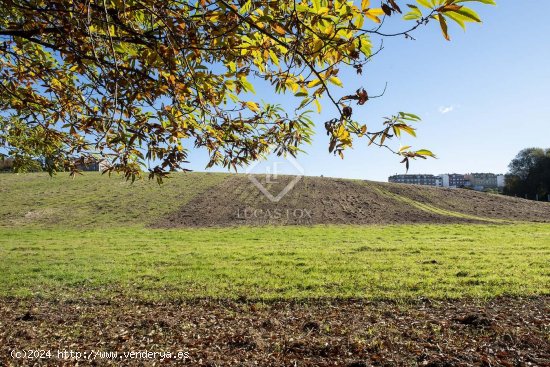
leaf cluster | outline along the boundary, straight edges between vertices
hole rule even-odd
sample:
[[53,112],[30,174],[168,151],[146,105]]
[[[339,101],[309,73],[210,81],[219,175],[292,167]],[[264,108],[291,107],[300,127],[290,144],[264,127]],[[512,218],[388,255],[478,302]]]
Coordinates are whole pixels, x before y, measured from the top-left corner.
[[[473,11],[463,6],[464,0],[431,1],[419,0],[403,18],[412,24],[406,31],[392,35],[380,32],[384,19],[405,7],[392,0],[374,8],[368,0],[358,4],[345,0],[278,1],[254,0],[206,0],[190,1],[168,0],[0,0],[0,149],[23,165],[37,157],[44,159],[48,172],[68,170],[76,174],[79,164],[92,160],[103,160],[107,172],[122,172],[127,178],[136,179],[144,170],[159,180],[170,171],[185,169],[189,150],[195,148],[205,149],[209,156],[208,166],[218,165],[234,169],[262,157],[274,144],[278,154],[297,155],[304,143],[310,143],[313,130],[311,106],[321,113],[321,100],[328,100],[336,117],[325,124],[331,139],[329,150],[339,154],[353,144],[353,137],[367,137],[370,144],[386,146],[385,141],[403,132],[414,135],[409,113],[384,121],[384,130],[371,132],[354,120],[352,102],[363,106],[370,98],[365,88],[338,98],[335,89],[346,88],[339,77],[341,68],[351,67],[361,74],[365,65],[378,51],[372,52],[372,38],[405,35],[434,18],[454,20],[460,24],[478,19]],[[297,108],[293,111],[270,101],[260,101],[254,94],[258,86],[270,86],[274,94],[293,94],[297,100]],[[394,152],[407,158],[431,155],[401,150]],[[428,9],[425,15],[419,7]]]

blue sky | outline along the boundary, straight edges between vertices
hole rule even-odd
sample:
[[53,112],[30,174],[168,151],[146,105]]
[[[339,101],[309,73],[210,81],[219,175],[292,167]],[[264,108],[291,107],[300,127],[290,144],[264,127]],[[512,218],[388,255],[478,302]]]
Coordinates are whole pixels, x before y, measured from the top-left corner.
[[[475,6],[483,20],[484,24],[468,24],[466,32],[454,25],[450,26],[451,42],[444,41],[436,22],[421,28],[413,34],[415,41],[400,38],[385,39],[383,51],[365,68],[362,76],[356,75],[354,71],[341,69],[340,76],[347,89],[336,90],[338,96],[363,86],[372,95],[379,94],[387,81],[388,87],[384,97],[370,101],[362,107],[354,106],[354,116],[372,129],[380,125],[382,118],[400,111],[410,112],[420,115],[424,121],[418,123],[417,138],[405,137],[400,144],[429,149],[438,155],[438,160],[419,160],[412,163],[409,173],[486,172],[505,173],[509,162],[522,148],[534,146],[550,147],[550,25],[547,19],[550,8],[550,2],[530,0],[519,1],[499,0],[497,6]],[[385,181],[389,175],[406,171],[396,155],[379,148],[367,147],[366,140],[355,140],[354,149],[345,151],[345,160],[328,153],[328,141],[322,123],[335,115],[329,104],[325,102],[322,114],[313,116],[317,131],[313,144],[305,147],[307,153],[297,158],[306,175],[355,178]],[[207,161],[206,153],[193,150],[190,155],[190,169],[203,172]],[[258,97],[274,103],[286,99],[267,91],[257,90]],[[281,173],[296,173],[294,166],[282,161],[278,168]]]

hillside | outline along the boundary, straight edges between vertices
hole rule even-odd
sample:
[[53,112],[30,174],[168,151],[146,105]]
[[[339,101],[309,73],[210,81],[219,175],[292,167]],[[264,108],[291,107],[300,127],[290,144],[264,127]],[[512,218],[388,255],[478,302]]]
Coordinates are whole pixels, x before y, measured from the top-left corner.
[[[272,202],[244,175],[208,173],[175,173],[161,188],[154,181],[142,180],[133,184],[114,176],[110,178],[96,173],[88,173],[73,179],[62,173],[52,178],[44,174],[0,175],[0,227],[21,227],[96,228],[126,226],[153,227],[196,227],[213,226],[309,224],[392,224],[415,223],[501,223],[513,221],[550,222],[550,204],[470,191],[330,178],[304,177],[278,202]],[[267,191],[276,197],[294,177],[280,175],[276,183],[263,183]],[[258,181],[262,181],[262,176],[256,176]]]
[[[162,187],[147,179],[131,184],[118,178],[89,173],[73,180],[64,174],[52,179],[43,174],[0,174],[0,366],[32,365],[35,360],[13,359],[13,351],[35,350],[160,351],[187,351],[191,359],[179,365],[374,366],[385,360],[398,366],[543,365],[549,360],[549,324],[550,204],[465,191],[305,176],[277,203],[272,202],[244,175],[192,173],[175,175]],[[47,365],[101,365],[134,366],[157,363],[152,360],[52,360]],[[294,177],[280,177],[279,182],[265,185],[274,196]],[[516,223],[520,221],[541,221],[546,223]],[[283,224],[321,224],[310,226]]]

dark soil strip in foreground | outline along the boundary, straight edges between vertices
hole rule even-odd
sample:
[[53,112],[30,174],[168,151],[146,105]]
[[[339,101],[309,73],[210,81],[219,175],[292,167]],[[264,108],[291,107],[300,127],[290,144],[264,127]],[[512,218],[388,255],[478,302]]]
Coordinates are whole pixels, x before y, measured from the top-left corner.
[[112,360],[96,357],[96,361],[79,361],[78,365],[140,365],[261,366],[542,366],[550,366],[550,296],[530,298],[499,298],[488,301],[470,300],[436,301],[425,300],[408,303],[353,301],[309,301],[305,303],[285,302],[265,303],[201,301],[146,303],[125,299],[117,299],[106,302],[81,301],[63,302],[11,299],[0,300],[0,366],[45,365],[77,365],[76,360],[45,359],[37,360],[13,359],[9,354],[14,350],[69,350],[82,352],[91,351],[117,351],[184,352],[190,357],[184,360],[132,359],[127,357]]

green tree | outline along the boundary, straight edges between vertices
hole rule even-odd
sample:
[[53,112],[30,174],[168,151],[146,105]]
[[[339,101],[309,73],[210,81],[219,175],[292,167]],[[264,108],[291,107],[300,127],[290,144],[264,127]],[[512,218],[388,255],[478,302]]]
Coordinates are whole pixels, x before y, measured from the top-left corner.
[[[327,97],[335,117],[324,124],[330,139],[329,151],[342,155],[356,137],[365,137],[370,144],[386,147],[399,156],[408,167],[409,159],[433,156],[429,150],[392,149],[387,141],[404,133],[415,135],[414,123],[420,120],[416,115],[401,112],[383,120],[379,128],[368,127],[353,115],[353,104],[363,105],[370,99],[367,90],[346,91],[339,77],[340,68],[352,68],[361,75],[364,64],[381,49],[372,46],[376,38],[403,36],[409,38],[415,29],[434,21],[449,40],[447,21],[452,20],[464,28],[465,22],[480,22],[478,15],[466,5],[472,2],[494,4],[494,0],[417,0],[415,4],[397,4],[398,0],[386,0],[377,8],[367,0],[356,3],[345,0],[301,0],[297,1],[243,0],[0,0],[0,110],[0,142],[5,154],[15,157],[20,167],[38,157],[43,159],[49,172],[68,169],[73,171],[93,157],[106,159],[110,164],[109,171],[119,171],[132,178],[140,174],[149,160],[160,164],[148,168],[151,176],[161,179],[166,171],[184,169],[189,146],[207,149],[210,159],[208,166],[217,165],[234,168],[262,157],[274,144],[277,154],[297,154],[304,143],[310,143],[313,124],[309,109],[321,110],[320,98]],[[296,110],[254,100],[254,86],[259,83],[270,85],[274,94],[292,94],[297,97]],[[399,16],[406,8],[408,12],[402,16],[405,30],[394,34],[383,33],[384,18]]]
[[532,148],[528,148],[519,152],[517,156],[513,159],[509,165],[509,172],[505,180],[504,194],[524,197],[526,194],[529,198],[533,198],[537,195],[541,198],[547,197],[550,193],[550,149]]

